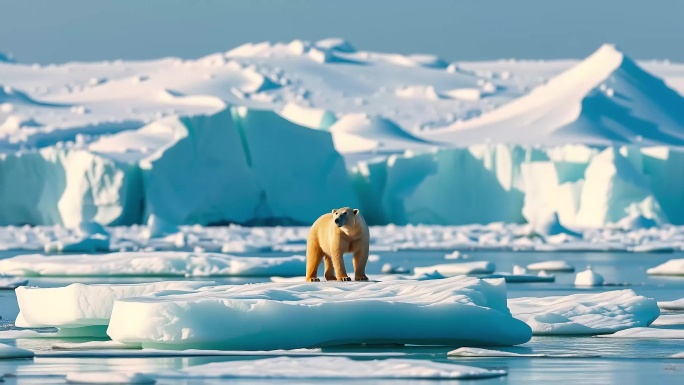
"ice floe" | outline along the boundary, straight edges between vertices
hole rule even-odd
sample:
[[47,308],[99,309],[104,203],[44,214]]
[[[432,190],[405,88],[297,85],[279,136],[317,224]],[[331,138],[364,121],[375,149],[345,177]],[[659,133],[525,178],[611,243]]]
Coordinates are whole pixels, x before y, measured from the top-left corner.
[[305,268],[305,256],[279,257],[245,257],[214,253],[174,252],[120,252],[101,255],[94,254],[72,255],[22,255],[6,259],[0,261],[0,273],[28,276],[172,276],[198,277],[221,276],[269,276],[273,275],[288,276],[300,275]]
[[18,288],[16,287],[24,286],[28,284],[28,280],[24,278],[18,277],[11,277],[0,275],[0,290],[7,289],[12,290]]
[[584,354],[578,353],[565,353],[561,354],[551,353],[519,353],[496,350],[485,349],[481,348],[462,347],[451,351],[447,355],[451,357],[505,357],[550,358],[588,358],[599,357],[599,355]]
[[66,381],[70,384],[104,384],[121,385],[125,384],[140,385],[144,384],[148,385],[157,383],[155,379],[141,373],[117,372],[112,371],[110,372],[74,372],[66,374]]
[[572,272],[576,269],[573,266],[564,261],[560,260],[549,260],[551,261],[546,261],[529,264],[527,267],[528,270],[538,271],[565,272]]
[[660,315],[650,326],[663,326],[684,325],[684,314],[669,314],[665,313]]
[[514,317],[527,323],[532,329],[534,335],[589,335],[610,333],[624,329],[648,326],[661,314],[655,300],[637,295],[631,290],[619,290],[601,293],[583,294],[574,294],[566,296],[542,297],[537,298],[529,297],[508,299],[508,305]]
[[664,263],[653,268],[648,269],[647,272],[650,275],[676,276],[684,276],[684,259],[673,259]]
[[684,339],[684,329],[665,329],[645,327],[636,327],[631,329],[622,330],[612,334],[602,335],[598,337],[615,338],[647,339]]
[[506,371],[497,369],[485,369],[469,366],[434,362],[426,360],[391,359],[365,361],[355,360],[343,357],[321,357],[299,358],[280,357],[253,361],[233,361],[207,364],[189,367],[181,370],[155,373],[155,378],[193,379],[232,378],[272,379],[359,379],[368,380],[391,379],[432,379],[436,380],[488,378],[506,375]]
[[667,310],[684,310],[684,298],[680,299],[671,301],[662,301],[657,303],[660,309]]
[[[164,281],[160,282],[141,284],[85,284],[75,283],[64,287],[48,288],[19,287],[16,291],[20,312],[15,323],[19,327],[29,328],[52,327],[59,327],[61,332],[66,332],[70,329],[77,333],[82,327],[95,326],[108,326],[115,301],[125,298],[142,296],[147,294],[159,292],[176,292],[190,291],[216,283],[207,281]],[[29,330],[15,332],[33,332]]]
[[436,272],[444,276],[450,276],[474,274],[488,274],[492,273],[496,270],[496,266],[492,262],[486,261],[474,261],[476,262],[453,263],[422,267],[414,267],[414,274],[428,274],[434,272]]
[[[379,343],[505,345],[524,343],[531,337],[529,326],[511,317],[507,306],[504,280],[482,280],[460,276],[454,278],[420,281],[403,280],[365,283],[360,282],[274,283],[206,288],[187,294],[164,292],[143,297],[123,299],[115,303],[107,333],[113,340],[155,348],[161,347],[173,349],[194,348],[212,348],[250,350],[286,349],[355,343]],[[365,327],[351,327],[361,324]]]

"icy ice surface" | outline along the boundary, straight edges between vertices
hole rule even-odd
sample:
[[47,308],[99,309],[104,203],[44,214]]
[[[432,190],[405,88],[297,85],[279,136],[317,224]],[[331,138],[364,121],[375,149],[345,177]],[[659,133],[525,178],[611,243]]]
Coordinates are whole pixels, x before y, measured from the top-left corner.
[[279,257],[251,257],[235,256],[217,253],[171,252],[120,252],[111,254],[55,255],[22,255],[6,259],[0,260],[0,273],[28,276],[168,276],[203,277],[216,276],[295,276],[300,275],[305,268],[305,256]]
[[180,349],[187,348],[210,348],[252,350],[286,349],[355,343],[467,344],[482,345],[501,344],[506,345],[524,343],[532,336],[527,325],[511,317],[506,304],[505,284],[503,280],[483,280],[461,276],[436,280],[372,282],[274,283],[206,288],[189,294],[160,293],[134,299],[123,299],[115,303],[107,334],[114,340],[126,343],[141,343],[143,347]]
[[527,323],[532,329],[534,335],[586,335],[603,334],[636,327],[648,326],[661,314],[655,300],[637,295],[631,290],[620,290],[601,293],[581,294],[576,294],[565,296],[543,297],[535,298],[531,297],[508,299],[508,305],[514,317]]
[[122,384],[144,384],[148,385],[157,383],[155,379],[141,373],[117,372],[73,372],[67,374],[66,379],[67,383],[74,384]]
[[551,261],[546,261],[529,264],[527,267],[528,270],[539,271],[543,270],[543,271],[566,272],[570,272],[574,271],[574,267],[570,265],[566,262],[561,260],[549,260]]
[[684,298],[672,301],[666,301],[658,302],[659,309],[660,308],[664,310],[684,310]]

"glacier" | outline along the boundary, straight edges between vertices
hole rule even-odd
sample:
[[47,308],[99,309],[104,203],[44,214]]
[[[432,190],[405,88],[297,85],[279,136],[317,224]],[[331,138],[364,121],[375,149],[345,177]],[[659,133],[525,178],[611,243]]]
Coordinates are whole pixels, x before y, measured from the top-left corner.
[[[14,62],[0,62],[0,211],[0,225],[61,225],[72,229],[86,221],[111,226],[141,224],[154,217],[174,225],[193,224],[308,224],[332,207],[360,205],[369,224],[418,224],[455,225],[500,222],[532,225],[533,233],[581,238],[584,228],[684,225],[684,210],[679,203],[684,193],[684,131],[681,65],[634,61],[613,45],[603,45],[585,60],[541,63],[518,62],[449,63],[430,55],[402,55],[360,51],[342,39],[326,39],[316,42],[252,43],[194,60],[172,58],[137,62],[75,63],[36,67]],[[105,246],[74,239],[45,248],[50,251],[106,250]]]

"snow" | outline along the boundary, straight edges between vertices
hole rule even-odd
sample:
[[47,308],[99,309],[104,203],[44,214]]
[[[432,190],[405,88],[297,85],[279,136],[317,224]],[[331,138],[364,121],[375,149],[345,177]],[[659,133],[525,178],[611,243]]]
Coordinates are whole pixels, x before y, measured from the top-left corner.
[[428,274],[434,272],[436,272],[444,276],[450,276],[474,274],[487,274],[492,273],[496,270],[496,266],[492,263],[487,261],[478,261],[474,262],[454,263],[422,267],[414,267],[414,274]]
[[653,268],[648,269],[647,272],[650,275],[678,276],[684,275],[684,259],[673,259],[664,263]]
[[526,322],[532,329],[534,335],[592,335],[609,333],[630,328],[648,326],[661,314],[655,300],[637,295],[631,290],[620,290],[601,293],[583,294],[575,294],[563,296],[532,298],[534,297],[508,299],[508,305],[514,317]]
[[680,329],[664,329],[644,327],[637,327],[619,331],[615,333],[601,336],[599,337],[614,338],[646,339],[684,339],[684,330]]
[[365,380],[396,379],[431,379],[435,380],[452,379],[469,379],[497,377],[506,375],[506,371],[497,369],[492,370],[448,363],[441,363],[424,360],[392,359],[362,361],[354,360],[344,357],[321,357],[299,358],[279,357],[253,361],[231,361],[192,366],[181,370],[155,373],[154,376],[160,379],[219,379],[240,378],[263,379],[361,379]]
[[567,272],[572,272],[575,270],[573,266],[569,265],[567,262],[560,260],[551,260],[529,264],[527,267],[528,270],[538,271],[542,271]]
[[34,357],[34,353],[31,351],[0,343],[0,359],[23,358],[30,358]]
[[463,347],[451,351],[447,353],[448,356],[453,357],[503,357],[510,358],[508,357],[549,358],[585,358],[600,357],[597,355],[570,353],[564,354],[542,353],[520,353],[503,351],[468,347]]
[[602,286],[604,281],[604,277],[597,273],[589,266],[588,266],[586,270],[581,272],[577,273],[574,282],[575,286]]
[[684,145],[684,120],[678,112],[684,107],[684,99],[661,80],[647,72],[613,45],[605,44],[584,60],[521,97],[491,112],[483,114],[478,118],[456,123],[442,130],[436,130],[426,137],[450,143],[471,144],[480,142],[483,137],[496,138],[499,142],[556,145],[570,142],[597,145],[605,145],[635,143],[637,137],[641,137],[641,143],[655,145]]
[[0,273],[28,276],[155,276],[205,277],[214,276],[244,276],[251,277],[276,275],[287,276],[301,275],[305,268],[305,256],[279,257],[245,257],[214,253],[172,252],[122,252],[106,254],[58,255],[22,255],[0,260]]
[[51,327],[66,328],[79,328],[90,326],[108,325],[111,314],[115,301],[125,298],[140,296],[161,291],[182,292],[216,284],[209,281],[165,281],[156,283],[134,284],[87,284],[75,283],[64,287],[48,288],[20,287],[16,291],[20,312],[15,323],[19,327],[32,328]]
[[116,372],[74,372],[66,374],[66,382],[72,384],[155,384],[156,380],[144,374],[140,373]]
[[504,280],[483,280],[460,276],[452,278],[418,281],[401,280],[381,282],[270,283],[204,288],[193,293],[175,294],[171,292],[119,300],[114,305],[107,333],[113,340],[125,343],[142,344],[143,348],[214,348],[237,350],[260,350],[285,349],[359,343],[369,343],[505,345],[518,344],[528,341],[531,335],[529,326],[511,317],[507,306]]

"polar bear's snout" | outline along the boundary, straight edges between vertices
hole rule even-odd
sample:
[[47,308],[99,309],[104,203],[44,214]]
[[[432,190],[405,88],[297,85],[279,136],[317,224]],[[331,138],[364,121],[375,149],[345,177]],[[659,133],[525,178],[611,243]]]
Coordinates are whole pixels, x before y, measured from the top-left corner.
[[345,212],[341,214],[334,219],[335,224],[339,227],[341,227],[345,225],[347,218],[347,212]]

